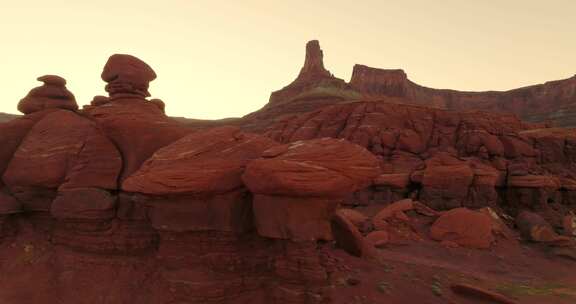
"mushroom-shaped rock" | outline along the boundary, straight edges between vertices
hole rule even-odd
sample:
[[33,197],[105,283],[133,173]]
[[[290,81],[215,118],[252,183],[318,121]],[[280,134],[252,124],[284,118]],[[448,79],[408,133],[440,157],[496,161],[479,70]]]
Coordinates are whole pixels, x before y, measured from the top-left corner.
[[[150,216],[153,225],[156,229],[174,231],[203,231],[207,230],[236,231],[246,228],[245,222],[249,217],[250,203],[242,182],[241,176],[247,163],[259,157],[263,151],[278,144],[267,138],[256,134],[244,133],[234,127],[220,127],[190,134],[175,142],[159,150],[135,173],[123,182],[123,191],[144,193],[150,197],[152,208]],[[175,196],[179,196],[165,201],[161,196]]]
[[152,68],[143,61],[133,56],[124,54],[115,54],[110,57],[107,62],[101,75],[101,78],[107,83],[106,90],[113,99],[117,97],[127,96],[142,97],[147,97],[151,95],[148,93],[149,83],[156,78],[156,74]]
[[[252,192],[260,194],[293,196],[298,197],[330,197],[339,198],[371,184],[371,180],[379,174],[378,162],[370,152],[360,146],[351,143],[345,140],[328,138],[321,138],[312,140],[295,142],[283,147],[284,151],[273,157],[259,159],[249,163],[243,178]],[[282,148],[273,148],[277,150]]]
[[215,194],[228,192],[242,186],[242,174],[247,163],[259,157],[263,151],[278,144],[264,136],[241,132],[237,127],[220,127],[204,131],[199,131],[188,135],[170,145],[159,150],[149,159],[142,166],[137,172],[124,181],[123,186],[124,191],[155,195],[178,194]]
[[330,220],[339,202],[346,196],[369,185],[372,179],[378,175],[379,169],[377,161],[371,153],[359,146],[344,140],[322,138],[308,141],[301,141],[273,148],[264,152],[263,157],[249,163],[243,176],[246,185],[255,194],[254,205],[255,221],[259,234],[266,237],[297,240],[328,240],[332,238]]
[[452,242],[464,247],[483,249],[490,248],[495,239],[493,233],[493,222],[489,215],[481,212],[470,210],[466,208],[455,208],[444,213],[435,221],[431,228],[430,232],[432,238],[438,241],[443,241]]
[[3,176],[3,180],[9,189],[16,187],[35,187],[47,189],[55,189],[61,186],[70,188],[77,187],[96,187],[106,189],[117,189],[117,178],[122,164],[120,156],[113,144],[103,135],[95,123],[72,112],[61,110],[57,110],[47,115],[34,125],[16,151]]
[[47,109],[65,109],[75,111],[79,109],[74,96],[66,87],[66,80],[61,77],[53,75],[45,75],[36,79],[44,83],[44,84],[31,90],[18,104],[18,110],[25,114],[29,114]]

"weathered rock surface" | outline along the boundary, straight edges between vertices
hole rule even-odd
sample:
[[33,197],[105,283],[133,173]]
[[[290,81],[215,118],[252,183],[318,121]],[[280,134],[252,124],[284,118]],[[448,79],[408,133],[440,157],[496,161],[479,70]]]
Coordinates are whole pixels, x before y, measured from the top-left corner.
[[115,147],[104,135],[95,123],[75,113],[63,110],[57,110],[46,115],[32,127],[11,159],[3,176],[3,181],[9,188],[18,187],[34,187],[55,189],[61,186],[68,187],[99,187],[105,189],[117,189],[117,177],[122,165],[122,161]]
[[124,181],[122,189],[128,192],[136,192],[155,195],[184,194],[203,194],[208,193],[215,194],[224,193],[239,188],[243,185],[241,177],[247,164],[252,160],[259,158],[263,151],[279,144],[261,135],[245,133],[234,127],[222,127],[203,131],[194,132],[159,150],[143,164],[141,168]]
[[149,82],[153,81],[157,76],[153,69],[147,64],[134,56],[122,54],[115,54],[110,57],[107,62],[101,75],[102,80],[108,83],[105,90],[110,94],[111,99],[122,97],[147,97],[151,95],[148,91],[149,86]]
[[452,242],[464,247],[485,249],[490,247],[495,240],[493,232],[493,227],[491,218],[486,214],[464,208],[455,208],[441,215],[433,224],[430,232],[433,239],[440,241],[447,241]]
[[366,149],[343,140],[322,138],[274,147],[264,152],[261,158],[248,163],[243,179],[249,190],[255,194],[253,205],[256,226],[260,235],[273,238],[300,240],[332,240],[330,221],[335,210],[345,196],[369,185],[378,172],[377,161]]
[[44,75],[36,79],[44,83],[42,86],[32,89],[25,98],[22,99],[18,105],[18,110],[24,114],[28,114],[48,109],[65,109],[73,111],[77,110],[78,108],[74,95],[66,89],[66,79],[53,75]]
[[[518,231],[529,241],[544,242],[554,255],[533,269],[511,263],[507,267],[516,276],[534,277],[555,263],[554,256],[572,256],[576,199],[576,131],[526,123],[509,114],[439,109],[459,107],[490,95],[414,88],[401,70],[376,70],[358,65],[349,84],[334,77],[324,67],[318,41],[307,44],[305,64],[295,82],[273,94],[267,107],[242,119],[211,121],[175,119],[165,116],[165,103],[158,99],[147,100],[149,83],[157,76],[147,64],[130,55],[113,55],[102,72],[110,97],[99,96],[79,111],[63,79],[52,75],[40,79],[45,85],[32,91],[22,102],[25,115],[0,125],[0,303],[142,303],[146,304],[169,303],[268,303],[321,304],[364,299],[341,297],[347,293],[376,292],[369,277],[391,270],[379,259],[397,259],[401,274],[409,274],[406,265],[424,263],[423,271],[434,272],[463,266],[468,273],[492,258],[485,251],[456,249],[480,264],[467,265],[450,257],[457,266],[446,268],[445,247],[491,248],[490,254],[519,253],[528,264],[542,255],[525,253],[517,247]],[[434,303],[451,299],[451,294],[425,296],[413,280],[409,289],[398,283],[398,295],[417,294],[420,301]],[[557,85],[567,90],[558,96],[552,88],[540,100],[571,98],[570,86]],[[379,285],[383,302],[406,302]],[[486,110],[506,100],[509,93],[494,93],[494,101],[485,102]],[[533,96],[527,91],[513,93],[515,102],[522,105]],[[485,291],[467,290],[452,288],[458,294],[480,293],[483,298],[497,299]],[[335,288],[343,275],[356,289]],[[569,254],[558,254],[556,246],[562,246]],[[492,279],[502,268],[489,270]],[[374,258],[371,263],[352,257]],[[437,264],[426,264],[441,255]],[[386,257],[377,252],[385,246]],[[425,249],[426,257],[416,255]]]
[[[392,100],[396,102],[460,111],[475,110],[515,114],[524,120],[541,123],[541,125],[552,124],[559,126],[576,126],[576,76],[566,79],[505,91],[468,92],[444,89],[433,89],[419,85],[409,80],[406,73],[400,69],[380,69],[358,64],[353,67],[352,76],[348,83],[329,74],[324,67],[322,60],[323,54],[317,41],[310,41],[307,45],[307,50],[305,64],[298,78],[291,85],[273,93],[268,104],[260,110],[245,117],[250,128],[260,128],[264,125],[257,120],[272,120],[290,113],[294,114],[306,112],[336,103],[346,103],[354,100],[367,99]],[[306,99],[310,102],[301,102]]]

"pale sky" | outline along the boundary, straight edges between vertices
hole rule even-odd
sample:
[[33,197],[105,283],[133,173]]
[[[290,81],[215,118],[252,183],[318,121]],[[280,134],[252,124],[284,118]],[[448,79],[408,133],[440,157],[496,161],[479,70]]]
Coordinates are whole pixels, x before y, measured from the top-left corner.
[[34,79],[45,74],[56,74],[67,78],[69,88],[76,96],[79,104],[88,104],[93,96],[104,94],[104,84],[100,79],[101,70],[110,54],[127,53],[137,56],[152,66],[159,78],[150,84],[152,96],[166,101],[168,115],[209,119],[242,116],[258,109],[266,103],[271,92],[281,88],[294,79],[303,63],[305,42],[312,39],[318,39],[324,52],[325,66],[336,76],[348,81],[355,63],[384,68],[403,68],[411,80],[428,87],[467,90],[504,90],[573,76],[576,72],[576,0],[485,0],[481,1],[445,0],[365,0],[219,1],[171,0],[153,1],[137,0],[49,0],[0,0],[0,112],[16,113],[17,102],[39,83]]

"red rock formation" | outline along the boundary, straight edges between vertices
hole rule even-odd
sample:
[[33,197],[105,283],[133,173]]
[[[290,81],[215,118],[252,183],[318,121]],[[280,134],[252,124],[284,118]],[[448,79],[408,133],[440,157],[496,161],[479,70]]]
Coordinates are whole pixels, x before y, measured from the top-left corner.
[[446,241],[455,243],[461,246],[475,248],[481,248],[485,249],[490,247],[495,240],[493,233],[492,219],[487,215],[483,213],[462,208],[457,208],[446,212],[438,218],[431,228],[431,237],[436,240],[446,242]]
[[26,97],[22,99],[18,105],[18,110],[24,114],[28,114],[40,111],[46,109],[53,109],[57,108],[62,109],[66,109],[74,111],[78,109],[78,106],[72,93],[65,88],[66,80],[58,76],[52,75],[46,75],[38,78],[37,80],[43,82],[45,85],[32,89]]
[[326,138],[292,143],[293,144],[274,147],[264,152],[263,157],[249,163],[243,176],[244,183],[254,194],[254,212],[256,226],[260,235],[273,238],[299,240],[328,240],[332,239],[329,221],[339,202],[348,194],[367,186],[377,174],[377,162],[369,152],[358,146],[345,141]]
[[501,113],[515,114],[525,120],[539,123],[543,126],[552,123],[559,126],[575,126],[576,82],[576,77],[507,91],[467,92],[452,90],[426,88],[410,81],[404,71],[399,69],[380,69],[357,64],[353,67],[352,76],[348,83],[332,76],[324,67],[322,60],[323,54],[316,40],[308,42],[305,63],[298,78],[292,83],[281,90],[272,93],[269,103],[260,110],[244,117],[247,129],[260,129],[266,126],[261,120],[269,121],[290,114],[299,114],[329,105],[363,99],[393,100],[396,102],[462,111],[469,110],[480,110]]
[[351,87],[359,92],[365,97],[401,97],[407,103],[416,104],[455,110],[480,110],[501,113],[513,113],[524,119],[535,122],[551,122],[560,126],[574,126],[576,122],[573,112],[573,107],[576,100],[576,77],[502,92],[493,91],[485,92],[467,92],[448,90],[433,89],[421,86],[410,81],[402,70],[385,70],[359,65],[355,65],[350,83]]
[[123,183],[123,191],[134,192],[157,195],[184,194],[182,193],[199,194],[207,193],[220,194],[242,187],[241,178],[244,168],[249,161],[260,157],[263,151],[278,144],[271,140],[259,135],[243,133],[238,128],[230,127],[222,127],[193,133],[159,150],[143,164],[141,168]]
[[[454,111],[404,104],[413,90],[402,71],[374,71],[366,67],[356,67],[351,85],[335,78],[323,67],[322,53],[316,41],[308,44],[305,66],[293,84],[273,94],[269,107],[243,119],[197,122],[196,129],[164,115],[164,101],[146,99],[149,82],[157,76],[149,66],[133,56],[112,55],[102,74],[110,97],[97,97],[81,111],[54,101],[71,100],[60,77],[44,77],[45,84],[24,100],[45,102],[22,117],[0,125],[0,302],[13,303],[227,303],[287,303],[302,304],[364,301],[347,295],[383,293],[373,302],[459,301],[450,294],[424,296],[416,281],[398,285],[398,296],[369,280],[390,272],[390,268],[376,264],[381,259],[396,260],[404,276],[407,265],[426,264],[417,272],[473,267],[451,259],[455,266],[442,268],[446,263],[444,246],[488,248],[499,238],[491,250],[500,258],[518,252],[525,263],[542,262],[539,254],[525,254],[526,247],[515,251],[517,232],[511,223],[515,216],[518,229],[527,239],[555,246],[571,246],[576,202],[576,136],[573,130],[550,128],[524,123],[512,115]],[[562,272],[560,263],[547,261],[538,267],[510,264],[519,274],[536,277],[544,268]],[[465,253],[483,266],[490,257],[481,251],[469,250]],[[359,289],[337,288],[343,274],[347,285]],[[352,103],[350,98],[360,98],[359,92],[372,97]],[[380,255],[376,247],[386,247],[386,255]],[[346,255],[374,258],[370,262]],[[339,209],[342,204],[354,205],[354,209]],[[442,106],[444,97],[432,100]],[[426,258],[417,255],[424,248]]]
[[276,91],[271,94],[269,102],[265,107],[258,111],[245,116],[243,121],[244,127],[249,130],[259,130],[266,127],[266,125],[276,118],[293,114],[302,113],[316,109],[321,106],[326,105],[333,104],[335,100],[341,101],[359,97],[357,93],[350,89],[344,80],[334,77],[329,71],[324,68],[323,59],[323,54],[318,41],[314,40],[308,42],[306,46],[306,52],[304,65],[296,79],[291,83],[280,90]]
[[89,186],[107,189],[117,189],[117,176],[121,167],[121,158],[112,143],[104,136],[94,122],[68,111],[58,110],[47,115],[34,125],[12,158],[3,177],[3,181],[11,188],[16,187],[38,187],[55,189],[63,185],[67,187],[84,187]]
[[110,96],[109,100],[99,97],[95,99],[91,106],[84,109],[84,113],[96,120],[106,134],[114,143],[121,152],[124,162],[121,180],[123,180],[137,170],[143,162],[159,149],[177,140],[191,132],[189,128],[183,128],[182,124],[167,117],[157,103],[148,101],[144,97],[149,96],[148,90],[149,82],[156,78],[156,74],[148,65],[137,58],[129,55],[113,55],[108,60],[102,73],[102,79],[108,82],[106,89]]
[[107,83],[106,90],[110,95],[111,99],[115,99],[119,97],[147,97],[151,95],[148,91],[149,83],[156,78],[156,74],[149,65],[134,56],[121,54],[116,54],[111,56],[107,62],[101,75],[102,79]]

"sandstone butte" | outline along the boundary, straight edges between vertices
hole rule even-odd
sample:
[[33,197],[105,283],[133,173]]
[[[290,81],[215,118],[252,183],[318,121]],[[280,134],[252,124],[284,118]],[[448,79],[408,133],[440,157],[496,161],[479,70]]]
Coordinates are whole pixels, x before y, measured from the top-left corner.
[[[111,55],[101,74],[108,96],[98,96],[80,110],[64,79],[53,74],[39,77],[43,85],[31,90],[17,106],[24,115],[0,124],[0,303],[137,303],[162,304],[207,303],[211,304],[244,303],[480,303],[574,303],[576,294],[574,215],[576,211],[576,131],[522,120],[542,121],[553,116],[560,125],[570,124],[569,108],[574,101],[575,78],[506,92],[472,93],[428,89],[410,82],[402,70],[382,70],[356,65],[350,83],[336,78],[325,68],[318,40],[307,43],[304,67],[293,83],[273,93],[267,106],[242,118],[211,121],[176,119],[164,115],[169,102],[150,98],[149,85],[157,76],[151,67],[133,55]],[[566,116],[554,116],[553,111],[565,111]],[[543,112],[540,104],[553,104]]]

